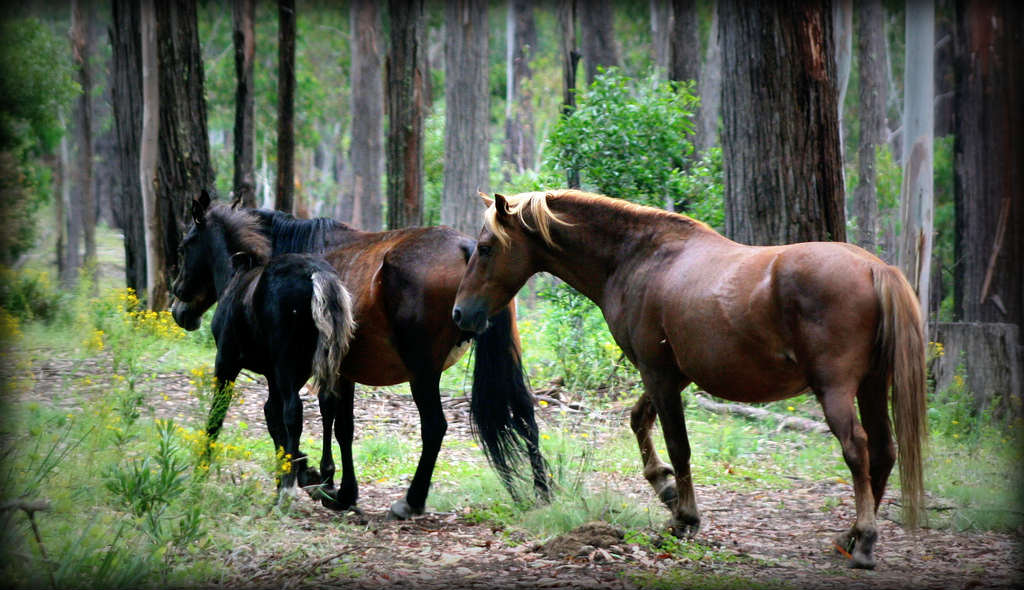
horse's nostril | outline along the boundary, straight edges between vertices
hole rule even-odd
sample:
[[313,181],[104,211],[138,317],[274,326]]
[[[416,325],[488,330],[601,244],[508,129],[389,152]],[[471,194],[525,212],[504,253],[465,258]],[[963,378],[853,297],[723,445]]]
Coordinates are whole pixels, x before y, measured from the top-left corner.
[[457,307],[453,309],[452,315],[453,321],[457,324],[461,323],[462,314],[461,310]]

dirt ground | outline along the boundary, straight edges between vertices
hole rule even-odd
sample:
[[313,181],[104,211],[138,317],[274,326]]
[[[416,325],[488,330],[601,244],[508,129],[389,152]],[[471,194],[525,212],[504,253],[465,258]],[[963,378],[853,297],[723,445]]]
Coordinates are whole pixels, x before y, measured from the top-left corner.
[[[253,539],[243,539],[224,560],[233,575],[217,584],[226,587],[481,588],[629,588],[653,584],[659,587],[749,587],[751,582],[768,588],[1015,588],[1024,580],[1020,534],[983,533],[925,529],[910,533],[885,516],[896,509],[888,499],[881,509],[875,571],[850,570],[831,546],[831,539],[854,519],[852,492],[848,483],[794,480],[791,490],[736,492],[697,483],[697,497],[704,524],[696,540],[716,551],[714,558],[680,559],[646,544],[624,542],[619,531],[603,523],[593,523],[559,539],[539,539],[468,520],[466,510],[428,514],[405,522],[384,519],[388,506],[404,494],[404,482],[386,486],[360,477],[360,504],[363,514],[337,514],[302,495],[294,505],[295,545],[304,552],[303,567],[282,569],[280,549],[271,549]],[[373,423],[377,437],[388,432],[418,443],[419,422],[413,402],[403,390],[357,389],[356,437]],[[33,396],[61,406],[79,402],[59,395],[68,380],[106,372],[102,367],[50,356],[32,369],[36,382]],[[156,416],[198,423],[197,400],[190,395],[187,374],[152,375]],[[261,378],[242,379],[243,402],[229,412],[228,428],[244,419],[256,433],[265,428],[262,407],[266,390]],[[606,485],[636,502],[658,507],[637,463],[637,472],[595,475],[592,485]],[[471,439],[465,398],[448,398],[443,401],[449,426],[445,441]],[[582,424],[590,419],[628,430],[628,407],[578,413]],[[304,391],[305,433],[318,437],[321,430],[315,399]],[[481,454],[445,443],[441,451],[443,460],[484,462]],[[537,408],[542,432],[555,423],[556,404]],[[838,501],[830,510],[822,509],[828,496]],[[666,522],[669,513],[659,507]]]

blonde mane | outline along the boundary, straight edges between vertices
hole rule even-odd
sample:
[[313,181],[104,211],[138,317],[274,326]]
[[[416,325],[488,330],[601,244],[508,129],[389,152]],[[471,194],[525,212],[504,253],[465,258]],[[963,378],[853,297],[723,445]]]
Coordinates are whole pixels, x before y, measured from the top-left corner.
[[[559,199],[567,196],[573,201],[602,204],[626,213],[636,215],[645,215],[672,220],[676,222],[683,221],[693,226],[713,231],[707,224],[686,216],[648,206],[636,204],[622,199],[609,197],[573,189],[565,189],[554,191],[529,192],[505,197],[510,215],[518,217],[519,221],[527,230],[539,233],[544,242],[550,246],[557,247],[551,237],[551,224],[573,225],[553,212],[548,203],[549,199]],[[497,211],[494,203],[485,212],[485,224],[503,246],[508,246],[511,239],[507,229],[497,222]]]

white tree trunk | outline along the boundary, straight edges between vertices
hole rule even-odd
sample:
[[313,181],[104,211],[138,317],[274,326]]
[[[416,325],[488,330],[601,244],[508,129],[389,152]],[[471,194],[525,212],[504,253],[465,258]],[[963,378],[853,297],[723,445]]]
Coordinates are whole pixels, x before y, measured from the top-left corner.
[[904,77],[903,144],[903,175],[901,201],[901,220],[902,230],[899,240],[899,265],[918,294],[923,318],[928,319],[929,290],[933,231],[933,173],[934,67],[934,0],[908,0],[906,10],[906,64]]
[[140,141],[140,160],[139,169],[143,206],[147,271],[147,297],[150,309],[165,309],[167,303],[163,272],[164,266],[160,215],[157,207],[155,186],[157,171],[159,124],[159,78],[157,54],[156,20],[154,0],[143,0],[140,9],[143,114]]

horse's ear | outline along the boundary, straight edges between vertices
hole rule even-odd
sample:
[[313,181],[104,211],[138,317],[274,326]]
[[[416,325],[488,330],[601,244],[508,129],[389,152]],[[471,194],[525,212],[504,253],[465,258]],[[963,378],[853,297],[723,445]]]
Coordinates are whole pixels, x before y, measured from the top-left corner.
[[231,256],[231,261],[233,269],[233,272],[242,272],[250,270],[258,264],[256,258],[252,253],[244,252],[237,252]]
[[202,225],[205,220],[205,215],[211,203],[211,199],[207,190],[203,189],[199,197],[193,200],[191,209],[191,213],[194,221],[197,225]]
[[485,205],[488,209],[494,202],[494,200],[484,193],[478,191],[478,195],[481,199]]
[[498,219],[504,219],[510,216],[509,206],[505,197],[501,194],[495,193],[494,198],[494,203]]

